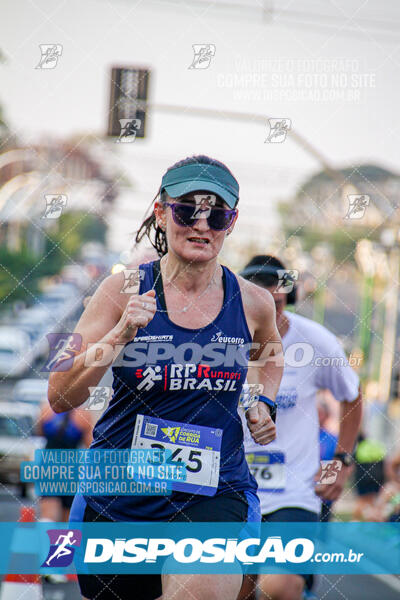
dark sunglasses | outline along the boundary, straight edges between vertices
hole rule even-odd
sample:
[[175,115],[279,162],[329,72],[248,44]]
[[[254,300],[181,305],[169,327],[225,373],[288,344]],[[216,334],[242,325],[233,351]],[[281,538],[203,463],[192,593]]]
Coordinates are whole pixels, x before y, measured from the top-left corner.
[[[192,227],[201,218],[206,218],[209,228],[214,230],[221,231],[227,230],[232,224],[237,212],[237,209],[226,209],[218,207],[200,208],[194,204],[190,203],[166,203],[163,205],[171,207],[173,220],[177,225],[185,227]],[[207,217],[206,217],[200,213],[207,213]]]

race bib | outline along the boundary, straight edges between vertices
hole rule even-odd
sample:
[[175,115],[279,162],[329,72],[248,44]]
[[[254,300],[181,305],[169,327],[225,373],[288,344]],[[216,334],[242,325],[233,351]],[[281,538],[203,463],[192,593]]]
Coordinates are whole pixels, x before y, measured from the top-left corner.
[[274,452],[256,451],[258,452],[247,453],[246,458],[251,473],[257,481],[258,491],[275,492],[280,492],[284,491],[286,483],[286,474],[285,455],[281,452]]
[[137,414],[132,443],[132,448],[144,448],[148,449],[155,448],[172,450],[171,460],[178,463],[183,462],[186,467],[185,471],[186,477],[185,481],[172,481],[172,489],[176,491],[211,496],[215,494],[218,486],[220,465],[220,453],[223,430],[214,428],[172,421]]

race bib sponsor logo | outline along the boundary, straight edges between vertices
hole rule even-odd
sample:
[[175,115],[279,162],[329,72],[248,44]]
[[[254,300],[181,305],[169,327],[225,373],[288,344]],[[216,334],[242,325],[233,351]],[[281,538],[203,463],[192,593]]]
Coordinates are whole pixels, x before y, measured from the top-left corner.
[[176,442],[177,437],[181,428],[179,427],[167,427],[165,428],[161,428],[161,430],[164,434],[167,438],[168,437],[171,442]]
[[139,382],[137,386],[137,390],[142,390],[149,391],[158,383],[163,390],[200,390],[202,389],[210,391],[231,391],[235,392],[239,389],[242,373],[236,371],[213,369],[208,365],[204,365],[188,364],[184,365],[175,363],[170,365],[165,365],[163,369],[158,365],[154,367],[148,367],[145,369],[136,369],[135,374]]
[[218,342],[219,343],[225,343],[242,345],[245,341],[244,338],[240,337],[232,337],[224,335],[222,331],[218,331],[217,333],[213,335],[210,341],[210,342],[214,343]]
[[134,338],[133,342],[164,342],[168,342],[173,340],[174,336],[172,335],[147,335],[145,336],[138,336]]

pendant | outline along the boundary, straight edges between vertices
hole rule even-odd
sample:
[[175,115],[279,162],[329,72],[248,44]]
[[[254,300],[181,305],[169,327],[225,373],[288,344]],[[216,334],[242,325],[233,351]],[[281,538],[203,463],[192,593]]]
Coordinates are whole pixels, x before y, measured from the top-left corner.
[[182,311],[183,312],[185,313],[187,311],[188,307],[187,306],[183,308]]

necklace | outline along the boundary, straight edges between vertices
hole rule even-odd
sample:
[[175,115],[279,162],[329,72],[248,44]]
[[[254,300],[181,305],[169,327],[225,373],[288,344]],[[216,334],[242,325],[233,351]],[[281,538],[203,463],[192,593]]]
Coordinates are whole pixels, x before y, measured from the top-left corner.
[[[185,306],[181,309],[178,311],[181,312],[186,313],[192,305],[205,295],[206,292],[208,291],[215,280],[215,276],[217,272],[219,266],[217,263],[215,270],[211,279],[206,288],[202,291],[200,295],[193,300],[187,305]],[[158,273],[156,279],[153,284],[152,289],[154,289],[157,282],[162,273],[161,272],[161,261],[160,264],[160,268]],[[168,313],[169,311],[162,309],[157,309],[157,312],[161,312]]]

